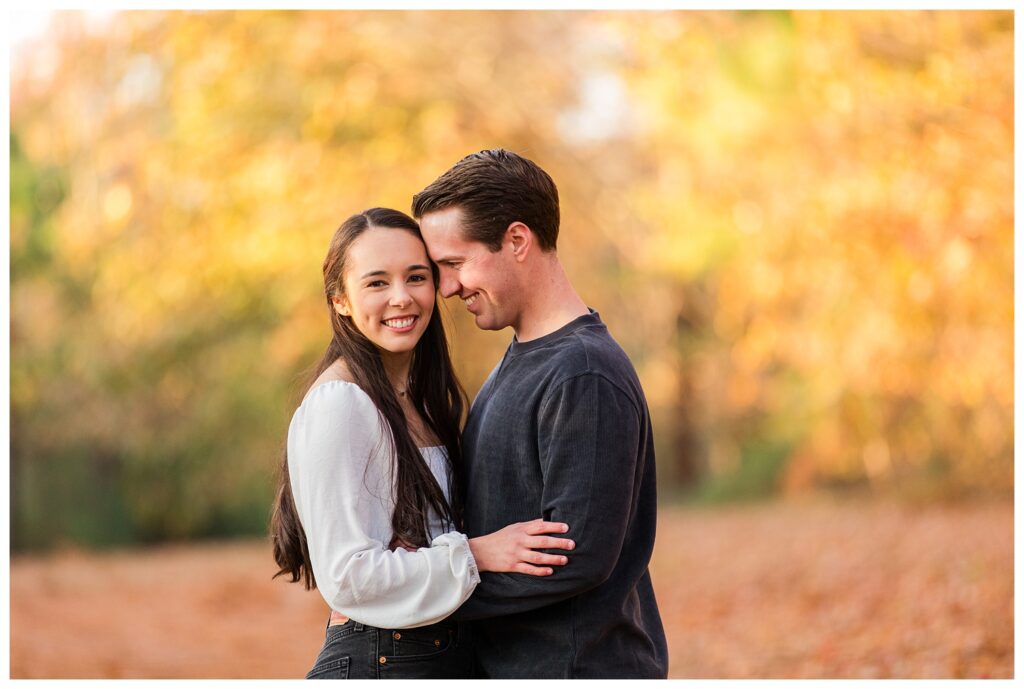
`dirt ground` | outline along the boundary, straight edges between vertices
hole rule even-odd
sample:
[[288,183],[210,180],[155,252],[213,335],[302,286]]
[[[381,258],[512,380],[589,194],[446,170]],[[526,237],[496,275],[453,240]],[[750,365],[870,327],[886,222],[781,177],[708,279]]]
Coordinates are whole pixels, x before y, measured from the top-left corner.
[[[1010,503],[913,508],[886,503],[835,503],[818,501],[707,509],[662,509],[652,573],[669,643],[671,678],[1009,678],[1013,676],[1013,507]],[[66,551],[46,556],[14,556],[11,562],[11,678],[298,678],[308,670],[321,644],[328,610],[318,594],[270,577],[275,569],[267,543],[248,541],[173,546],[102,554]]]

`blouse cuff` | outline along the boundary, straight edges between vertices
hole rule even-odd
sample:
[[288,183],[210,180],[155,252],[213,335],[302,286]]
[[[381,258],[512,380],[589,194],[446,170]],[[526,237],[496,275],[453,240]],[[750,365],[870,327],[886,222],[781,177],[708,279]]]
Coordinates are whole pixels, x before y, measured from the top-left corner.
[[471,583],[475,585],[480,582],[478,568],[466,535],[457,531],[453,531],[436,536],[431,543],[431,547],[442,546],[448,546],[451,552],[450,560],[453,565],[465,558],[467,568]]

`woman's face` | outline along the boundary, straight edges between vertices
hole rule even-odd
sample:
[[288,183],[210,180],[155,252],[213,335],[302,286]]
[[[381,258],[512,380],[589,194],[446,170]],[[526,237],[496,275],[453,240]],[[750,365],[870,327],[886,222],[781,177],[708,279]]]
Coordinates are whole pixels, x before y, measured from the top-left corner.
[[434,308],[435,286],[425,246],[416,235],[405,229],[370,227],[349,246],[343,280],[344,295],[333,298],[334,307],[339,314],[349,317],[360,332],[383,351],[395,353],[408,352],[414,348],[428,325]]

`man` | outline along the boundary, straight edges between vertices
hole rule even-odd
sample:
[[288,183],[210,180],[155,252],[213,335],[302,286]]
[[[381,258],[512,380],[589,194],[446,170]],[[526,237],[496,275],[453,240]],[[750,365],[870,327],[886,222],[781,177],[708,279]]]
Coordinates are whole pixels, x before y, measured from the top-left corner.
[[648,568],[655,538],[656,512],[654,448],[647,404],[634,368],[595,312],[587,308],[568,280],[555,251],[560,218],[557,190],[551,178],[533,162],[505,150],[490,150],[467,156],[413,198],[413,208],[431,257],[440,267],[440,293],[446,297],[459,295],[481,329],[514,328],[514,339],[474,401],[463,437],[466,466],[466,531],[470,537],[486,534],[512,523],[538,518],[569,523],[569,536],[576,544],[567,564],[546,578],[514,573],[484,573],[472,597],[455,613],[456,619],[472,621],[479,669],[485,677],[664,678],[667,673],[667,648]]

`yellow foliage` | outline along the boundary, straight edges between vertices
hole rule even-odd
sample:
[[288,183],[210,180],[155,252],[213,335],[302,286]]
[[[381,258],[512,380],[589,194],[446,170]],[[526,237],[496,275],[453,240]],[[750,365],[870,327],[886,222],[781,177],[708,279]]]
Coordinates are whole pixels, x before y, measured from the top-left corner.
[[[563,215],[560,253],[574,281],[636,362],[654,409],[664,476],[739,472],[764,442],[800,459],[798,480],[863,480],[898,487],[903,475],[938,465],[965,485],[1012,486],[1013,248],[1013,15],[1008,12],[658,12],[123,12],[98,31],[67,12],[12,76],[12,131],[31,169],[59,168],[69,187],[58,209],[39,214],[29,198],[12,201],[12,404],[20,421],[14,432],[27,449],[61,416],[83,435],[130,417],[139,425],[126,454],[178,443],[183,456],[228,450],[210,440],[187,451],[195,427],[213,438],[220,423],[272,456],[284,422],[255,424],[246,395],[279,400],[327,342],[319,270],[330,234],[347,215],[378,204],[408,210],[412,195],[466,153],[498,145],[516,150],[544,166],[559,184]],[[448,317],[457,365],[473,394],[507,344],[509,333],[480,333],[457,302]],[[73,372],[91,412],[40,391]],[[29,270],[28,247],[44,236],[49,258]],[[206,408],[197,404],[212,388],[221,393]],[[232,460],[254,467],[260,455]]]

